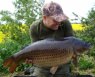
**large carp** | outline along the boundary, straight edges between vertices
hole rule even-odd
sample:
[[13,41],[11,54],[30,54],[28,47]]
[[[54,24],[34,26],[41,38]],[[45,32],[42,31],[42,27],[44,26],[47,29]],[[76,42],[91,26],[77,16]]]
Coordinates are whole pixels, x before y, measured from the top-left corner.
[[13,73],[18,65],[22,62],[25,62],[27,59],[32,61],[31,62],[31,63],[40,67],[49,67],[56,66],[67,63],[71,60],[75,52],[76,53],[81,53],[89,49],[90,48],[90,44],[87,43],[77,38],[73,37],[67,37],[63,39],[61,38],[62,39],[57,39],[57,40],[53,38],[50,38],[39,41],[36,42],[31,44],[18,52],[12,55],[12,56],[5,60],[3,65],[6,67],[8,67],[10,72]]

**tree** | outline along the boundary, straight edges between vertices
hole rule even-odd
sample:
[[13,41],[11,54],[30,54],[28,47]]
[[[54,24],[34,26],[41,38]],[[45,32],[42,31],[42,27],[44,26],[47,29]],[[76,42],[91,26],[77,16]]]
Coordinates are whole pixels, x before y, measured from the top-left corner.
[[95,6],[93,6],[89,12],[88,17],[89,22],[88,23],[92,25],[95,24]]
[[[27,32],[25,33],[30,33],[28,32],[29,30],[28,31],[30,24],[32,24],[33,21],[38,18],[39,19],[41,15],[41,7],[43,3],[42,1],[42,3],[37,1],[38,0],[16,0],[12,3],[15,5],[15,9],[16,8],[14,13],[10,13],[9,11],[2,11],[0,12],[1,18],[0,17],[1,23],[0,21],[1,24],[5,24],[0,30],[4,32],[2,33],[8,33],[9,32],[10,33],[10,37],[9,35],[10,39],[20,42],[22,41],[20,40],[23,39],[18,37],[22,36],[24,39],[24,35],[21,33],[23,33],[20,28],[21,28],[22,23],[24,23],[25,26],[26,24],[28,28],[26,28],[26,30]],[[27,39],[29,37],[28,35]],[[10,32],[8,31],[10,30]],[[19,43],[21,44],[23,43]]]
[[34,20],[38,18],[39,19],[41,15],[41,7],[43,3],[38,3],[37,0],[15,0],[14,4],[16,9],[15,15],[16,19],[20,21],[20,22],[24,22],[25,24],[29,26]]
[[39,19],[41,16],[41,8],[44,2],[45,1],[39,1],[39,2],[36,0],[15,0],[13,3],[15,7],[15,11],[16,12],[12,13],[8,11],[1,11],[0,14],[1,18],[0,19],[1,20],[0,24],[3,24],[1,23],[6,24],[11,23],[15,23],[18,24],[16,23],[23,24],[21,23],[28,25],[29,27],[31,23],[32,25],[32,23],[35,19]]
[[86,17],[83,22],[87,25],[86,26],[85,30],[79,33],[81,35],[79,37],[85,40],[90,43],[91,43],[92,47],[89,54],[87,55],[90,55],[94,57],[95,57],[95,6],[94,5],[88,13],[87,19]]
[[[0,52],[1,50],[0,55],[0,72],[6,72],[6,70],[7,69],[3,68],[3,61],[5,58],[18,51],[22,49],[21,48],[29,44],[30,42],[29,31],[29,27],[35,19],[39,19],[41,15],[41,9],[42,3],[38,2],[35,0],[15,0],[13,4],[15,5],[15,9],[16,8],[14,13],[12,13],[8,11],[1,11],[0,14],[0,30],[5,36],[3,43],[0,43]],[[21,69],[25,67],[23,66],[22,66]]]
[[13,14],[8,11],[3,11],[3,9],[0,13],[1,18],[0,19],[0,23],[3,24],[7,24],[14,21],[11,16]]

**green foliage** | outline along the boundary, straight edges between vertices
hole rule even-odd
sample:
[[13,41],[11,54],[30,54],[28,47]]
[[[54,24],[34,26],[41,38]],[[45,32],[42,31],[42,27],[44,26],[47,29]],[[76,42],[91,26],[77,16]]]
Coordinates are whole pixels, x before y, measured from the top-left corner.
[[[29,44],[30,42],[29,31],[29,27],[25,25],[15,25],[17,24],[11,25],[12,24],[8,25],[1,25],[0,27],[0,31],[2,31],[5,35],[4,41],[1,43],[0,44],[0,72],[7,72],[7,71],[4,67],[3,69],[3,65],[1,64],[3,64],[3,60],[5,59],[16,52],[17,52],[23,48],[21,47],[23,47]],[[25,67],[21,68],[24,69],[24,68]]]
[[15,19],[15,15],[11,13],[8,11],[2,11],[4,10],[0,11],[0,26],[7,25],[5,24],[10,25],[15,25],[13,24],[21,25],[20,21],[19,21]]
[[88,20],[88,24],[94,25],[95,23],[95,6],[93,6],[89,12],[87,20]]
[[41,16],[41,8],[43,4],[43,2],[39,1],[39,2],[36,0],[15,0],[13,3],[15,7],[15,11],[16,12],[12,13],[8,11],[3,11],[3,9],[0,13],[0,18],[1,16],[0,20],[0,24],[10,24],[8,23],[15,24],[23,24],[21,23],[28,25],[26,26],[30,26],[35,19],[39,19]]
[[[0,43],[0,72],[8,72],[4,67],[3,69],[3,64],[2,66],[4,59],[5,59],[16,52],[17,52],[30,43],[31,43],[30,37],[29,34],[29,27],[35,19],[39,19],[41,15],[41,7],[43,3],[39,2],[36,1],[38,0],[15,0],[13,3],[15,7],[15,11],[16,12],[12,13],[8,11],[1,11],[0,14],[0,31],[2,31],[2,32],[5,36],[2,43]],[[18,72],[19,70],[23,70],[24,68],[28,66],[29,65],[21,64],[22,65],[17,68]],[[22,25],[22,23],[25,23],[25,25]]]
[[[79,60],[79,67],[80,69],[84,70],[95,67],[94,57],[95,58],[95,30],[94,29],[95,29],[95,26],[90,25],[86,27],[86,29],[84,31],[78,31],[78,32],[75,32],[75,36],[87,42],[89,42],[91,44],[91,47],[90,50],[88,52],[87,55],[84,55],[80,57],[80,60]],[[88,55],[88,56],[87,56]]]
[[[0,31],[2,31],[6,36],[6,38],[8,38],[17,42],[22,45],[26,44],[24,43],[27,42],[29,43],[30,42],[29,39],[30,41],[29,32],[29,27],[25,25],[19,25],[13,24],[15,25],[11,24],[10,25],[6,25],[0,26]],[[26,39],[26,37],[27,37],[27,38]]]
[[79,66],[80,70],[84,70],[91,69],[95,68],[95,60],[94,62],[95,58],[95,7],[93,7],[89,12],[88,17],[86,18],[82,18],[82,22],[84,27],[85,25],[85,29],[82,31],[78,31],[74,32],[76,37],[77,37],[85,41],[90,43],[91,45],[91,49],[88,51],[89,52],[84,55],[80,57],[79,62]]
[[[16,52],[17,52],[23,48],[21,47],[23,47],[29,44],[31,40],[30,41],[29,30],[29,25],[33,23],[32,22],[36,19],[40,18],[41,14],[41,5],[42,7],[43,3],[38,2],[35,0],[15,0],[14,2],[15,8],[16,8],[14,13],[11,13],[7,11],[1,11],[0,14],[1,18],[0,19],[0,31],[2,31],[5,36],[4,40],[1,44],[0,42],[0,72],[8,73],[6,72],[8,72],[6,68],[3,67],[3,63],[4,59],[5,59]],[[83,18],[82,20],[86,21],[81,23],[85,24],[86,23],[88,25],[84,31],[79,31],[75,32],[75,36],[82,39],[83,40],[88,42],[91,43],[92,47],[88,53],[87,55],[84,55],[80,57],[79,62],[79,68],[82,69],[87,69],[95,67],[94,59],[95,57],[95,11],[94,6],[89,13],[88,18]],[[28,66],[30,65],[22,64],[17,68],[17,71],[19,71],[23,70]],[[27,25],[22,25],[22,23],[24,23]]]
[[16,10],[15,15],[16,19],[22,22],[22,21],[26,23],[25,24],[29,26],[33,21],[41,16],[41,7],[43,3],[39,2],[36,1],[38,0],[16,0],[14,3]]
[[3,60],[4,60],[11,55],[16,52],[20,49],[20,45],[16,42],[10,39],[6,39],[5,42],[1,43],[0,44],[0,72],[9,72],[4,68],[3,67]]
[[13,14],[8,11],[2,11],[4,10],[0,11],[0,17],[1,15],[0,20],[0,24],[7,24],[11,22],[13,22],[13,20],[11,16]]
[[85,70],[92,68],[95,66],[94,63],[94,58],[87,55],[84,55],[80,57],[79,64],[79,68]]

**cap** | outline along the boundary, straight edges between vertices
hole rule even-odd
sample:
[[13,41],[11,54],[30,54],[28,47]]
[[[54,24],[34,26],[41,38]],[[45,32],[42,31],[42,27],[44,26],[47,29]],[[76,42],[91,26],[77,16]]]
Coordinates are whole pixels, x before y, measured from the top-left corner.
[[62,20],[67,20],[68,18],[63,12],[63,11],[60,5],[59,4],[52,1],[50,3],[46,3],[43,7],[42,12],[43,15],[52,17],[53,19],[59,22],[64,21]]

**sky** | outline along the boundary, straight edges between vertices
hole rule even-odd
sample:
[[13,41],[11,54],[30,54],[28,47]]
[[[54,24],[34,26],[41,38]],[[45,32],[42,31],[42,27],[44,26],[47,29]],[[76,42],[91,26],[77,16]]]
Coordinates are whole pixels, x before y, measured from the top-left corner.
[[8,10],[12,12],[14,12],[14,8],[15,8],[13,4],[12,5],[13,0],[0,0],[0,11],[3,10]]
[[[75,16],[71,13],[73,12],[77,14],[81,17],[87,17],[88,12],[95,4],[95,0],[45,0],[45,4],[47,2],[53,1],[59,3],[61,5],[64,12],[70,19],[73,19]],[[14,5],[11,3],[15,0],[0,0],[0,11],[3,10],[8,10],[12,12],[14,12]]]

